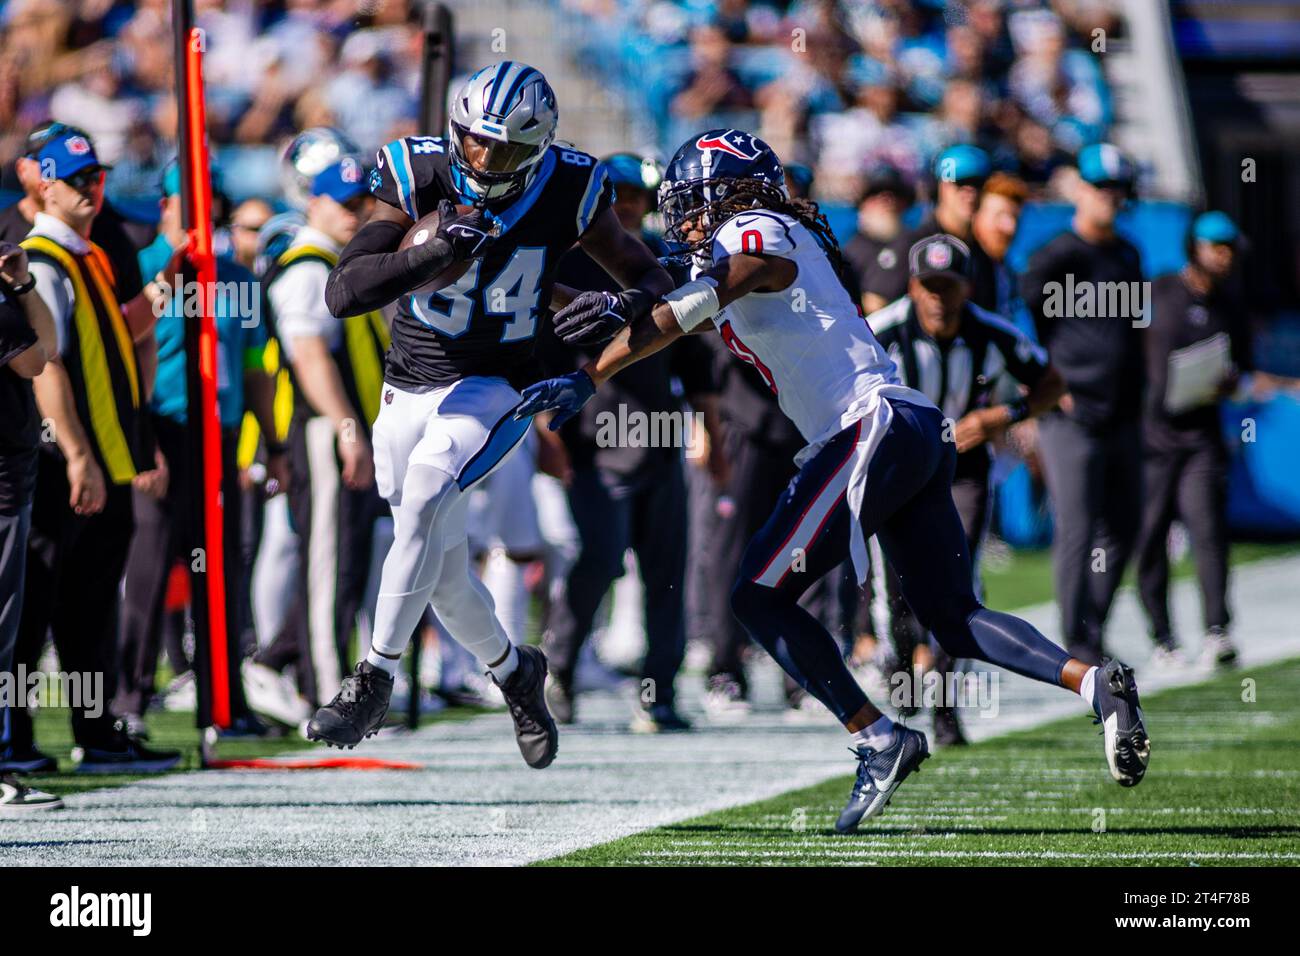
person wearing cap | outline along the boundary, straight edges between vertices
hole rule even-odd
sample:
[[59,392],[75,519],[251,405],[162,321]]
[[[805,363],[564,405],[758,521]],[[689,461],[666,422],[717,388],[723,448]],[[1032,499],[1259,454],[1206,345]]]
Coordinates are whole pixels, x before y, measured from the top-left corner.
[[[124,579],[117,684],[113,708],[136,736],[147,736],[144,716],[154,693],[157,662],[162,642],[164,600],[170,571],[178,560],[190,567],[192,551],[204,544],[191,522],[192,497],[202,480],[191,472],[185,332],[188,299],[197,292],[176,285],[180,277],[164,275],[185,238],[181,223],[180,168],[174,161],[164,170],[158,238],[139,253],[140,272],[169,287],[155,331],[158,356],[154,390],[147,406],[154,436],[171,475],[161,498],[136,489],[133,504],[135,523]],[[260,292],[253,274],[226,255],[216,260],[215,323],[218,341],[217,398],[221,430],[222,489],[228,623],[232,634],[239,630],[242,582],[240,548],[241,496],[238,482],[236,449],[240,425],[247,408],[263,426],[274,429],[273,380],[262,367],[268,332],[261,314]],[[271,447],[267,466],[277,490],[288,485],[287,448]],[[248,724],[238,680],[232,680],[237,723]],[[192,572],[192,590],[205,586],[203,573]],[[214,191],[220,189],[220,178],[213,170]],[[224,209],[229,205],[218,199],[213,208]],[[233,676],[237,676],[239,655],[235,655]]]
[[[1141,259],[1136,247],[1116,233],[1116,217],[1133,191],[1136,172],[1131,162],[1110,143],[1083,148],[1078,157],[1080,179],[1071,226],[1032,255],[1021,281],[1021,294],[1042,342],[1065,378],[1068,390],[1059,410],[1043,417],[1039,425],[1039,450],[1055,518],[1053,549],[1055,587],[1066,648],[1083,660],[1101,660],[1104,624],[1129,559],[1140,522],[1141,442],[1139,423],[1144,375]],[[1075,308],[1075,301],[1064,302],[1071,288],[1086,306],[1088,291],[1096,308]],[[1123,315],[1100,314],[1114,305]],[[1105,291],[1126,289],[1123,299]]]
[[[1043,350],[1006,318],[970,302],[972,252],[962,241],[942,232],[917,242],[908,252],[909,294],[867,317],[874,334],[888,352],[903,383],[924,393],[950,420],[958,457],[951,490],[975,564],[987,519],[991,457],[988,443],[1018,422],[1041,414],[1054,406],[1064,392],[1064,381]],[[919,634],[902,598],[897,577],[886,564],[880,546],[872,540],[873,592],[887,600],[882,619],[905,668],[910,665]],[[965,742],[954,709],[935,708],[936,739],[943,744]],[[1010,402],[1000,402],[996,397],[1008,381],[1022,388]],[[933,665],[941,671],[949,670],[951,662],[938,650]]]
[[[84,772],[150,772],[168,769],[180,761],[177,752],[153,752],[131,737],[110,711],[117,646],[120,582],[133,526],[132,488],[161,496],[167,485],[166,465],[150,446],[142,411],[150,395],[155,313],[145,292],[124,303],[106,253],[88,238],[103,200],[104,171],[88,138],[66,127],[48,138],[34,156],[41,174],[40,203],[30,234],[23,241],[38,294],[52,313],[58,350],[34,382],[36,400],[55,440],[41,446],[17,661],[35,672],[48,633],[52,633],[63,671],[104,675],[105,699],[71,712],[73,733]],[[21,707],[12,712],[10,749],[33,769],[52,769],[56,761],[37,750],[30,715]]]
[[273,328],[293,383],[294,408],[288,438],[292,477],[288,491],[291,520],[301,542],[300,599],[306,603],[292,618],[294,622],[254,659],[280,673],[292,663],[305,698],[315,703],[335,695],[344,676],[349,641],[365,599],[375,522],[389,511],[375,488],[371,426],[378,414],[383,382],[383,359],[389,343],[388,323],[378,310],[339,320],[331,314],[325,299],[326,281],[342,250],[374,208],[362,161],[347,154],[314,176],[304,225],[262,279]]
[[[93,146],[93,138],[79,128],[47,120],[33,128],[26,140],[23,154],[15,162],[16,173],[24,195],[14,204],[0,212],[0,241],[19,243],[30,232],[36,213],[41,211],[41,166],[36,157],[41,147],[51,138],[61,132],[74,132],[84,137]],[[137,247],[126,231],[122,216],[106,198],[93,221],[89,238],[105,252],[112,267],[117,293],[121,301],[126,302],[136,297],[144,286],[136,259]]]
[[[886,281],[878,274],[882,271],[892,273],[898,266],[898,253],[893,245],[903,232],[902,216],[915,200],[915,190],[894,166],[881,166],[867,177],[858,204],[858,231],[843,247],[844,258],[856,276],[860,289],[867,290],[880,287]],[[860,294],[860,302],[864,312],[870,313],[889,303],[879,292],[865,291]]]
[[[673,378],[677,378],[691,407],[702,414],[710,451],[701,461],[716,484],[726,477],[711,350],[700,341],[681,341],[620,378],[608,391],[559,431],[566,463],[568,503],[579,535],[578,552],[544,626],[543,645],[551,669],[546,698],[557,722],[572,723],[575,712],[575,675],[579,655],[591,632],[596,613],[609,587],[624,573],[624,555],[630,547],[636,554],[644,588],[647,649],[641,676],[655,687],[654,702],[640,705],[632,720],[634,731],[675,731],[691,729],[674,705],[674,685],[686,651],[684,590],[687,556],[687,487],[681,448],[610,442],[603,438],[603,421],[656,420],[668,413],[681,414],[682,400],[674,393]],[[661,173],[654,163],[632,153],[619,153],[602,160],[614,190],[613,209],[623,229],[639,237],[657,257],[671,252],[662,239],[644,230],[643,221],[652,208]],[[618,291],[622,288],[583,249],[574,247],[558,263],[557,282],[571,289]],[[549,334],[541,339],[542,361],[559,372],[570,372],[602,348],[573,348]],[[546,429],[536,430],[543,442],[551,433]]]
[[[1239,376],[1253,369],[1246,306],[1232,289],[1232,278],[1240,257],[1241,234],[1235,222],[1221,211],[1200,214],[1191,225],[1187,245],[1188,261],[1180,271],[1162,276],[1152,282],[1151,323],[1144,336],[1148,388],[1142,408],[1144,503],[1137,553],[1138,590],[1161,664],[1182,663],[1168,608],[1169,561],[1167,544],[1170,527],[1176,516],[1188,528],[1202,597],[1204,636],[1201,655],[1206,664],[1228,666],[1238,655],[1229,635],[1227,492],[1228,459],[1218,407],[1219,399],[1235,389]],[[1226,354],[1225,373],[1218,389],[1191,404],[1170,405],[1167,392],[1171,367],[1188,348],[1221,348]]]
[[[25,251],[13,243],[0,242],[0,674],[12,674],[23,599],[27,540],[30,528],[32,495],[36,478],[40,427],[30,379],[41,373],[49,357],[58,352],[52,318],[40,297],[35,294]],[[6,763],[9,756],[9,713],[0,705],[0,817],[31,811],[60,809],[62,799],[25,784]]]
[[991,160],[984,150],[975,146],[960,144],[945,149],[936,157],[933,167],[936,201],[934,207],[916,227],[904,231],[890,246],[889,266],[878,260],[878,268],[870,277],[870,283],[864,286],[864,304],[879,308],[902,297],[909,288],[908,253],[916,243],[929,236],[945,233],[961,240],[970,251],[970,301],[986,309],[995,309],[997,293],[993,265],[972,235],[972,222],[982,186],[992,171]]

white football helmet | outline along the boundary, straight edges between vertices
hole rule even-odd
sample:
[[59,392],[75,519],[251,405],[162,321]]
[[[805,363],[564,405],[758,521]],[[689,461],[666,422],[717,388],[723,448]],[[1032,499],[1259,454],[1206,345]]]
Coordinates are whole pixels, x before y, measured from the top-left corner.
[[523,190],[536,172],[540,161],[555,138],[558,116],[555,94],[540,71],[516,61],[504,61],[478,71],[467,80],[453,100],[449,123],[451,172],[454,184],[466,199],[477,202],[497,201]]
[[345,154],[356,154],[359,148],[345,133],[330,127],[313,127],[298,133],[286,148],[281,158],[280,178],[285,197],[294,208],[305,209],[310,198],[310,186],[314,177]]

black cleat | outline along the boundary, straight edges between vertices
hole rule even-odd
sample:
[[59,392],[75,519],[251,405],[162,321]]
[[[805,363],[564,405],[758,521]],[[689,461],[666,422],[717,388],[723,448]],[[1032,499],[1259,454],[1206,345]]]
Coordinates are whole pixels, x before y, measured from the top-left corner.
[[324,742],[328,745],[351,749],[364,738],[374,735],[382,726],[387,713],[394,685],[393,677],[365,660],[356,665],[354,673],[343,680],[341,688],[330,704],[321,707],[308,723],[306,735],[309,740]]
[[1095,678],[1093,705],[1097,715],[1095,722],[1102,724],[1106,759],[1112,777],[1124,787],[1136,786],[1143,778],[1149,761],[1150,743],[1144,722],[1132,669],[1113,659],[1100,668]]
[[541,650],[532,646],[517,646],[519,661],[517,668],[504,683],[497,681],[494,675],[488,674],[504,696],[515,726],[517,744],[527,764],[536,769],[545,768],[553,762],[558,751],[558,727],[547,707],[545,688],[548,666],[546,658]]
[[859,761],[858,772],[848,803],[835,823],[835,831],[842,833],[853,833],[862,821],[875,816],[882,812],[897,789],[912,772],[919,771],[920,764],[929,757],[928,744],[924,734],[900,725],[895,728],[894,740],[889,746],[879,751],[864,747],[854,751]]

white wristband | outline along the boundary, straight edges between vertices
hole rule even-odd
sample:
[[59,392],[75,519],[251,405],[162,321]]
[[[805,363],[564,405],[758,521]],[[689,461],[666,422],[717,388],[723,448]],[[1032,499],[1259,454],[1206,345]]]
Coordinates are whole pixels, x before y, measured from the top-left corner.
[[717,281],[710,277],[705,277],[687,283],[664,296],[662,300],[669,305],[682,330],[689,333],[703,322],[709,320],[722,309],[717,294]]

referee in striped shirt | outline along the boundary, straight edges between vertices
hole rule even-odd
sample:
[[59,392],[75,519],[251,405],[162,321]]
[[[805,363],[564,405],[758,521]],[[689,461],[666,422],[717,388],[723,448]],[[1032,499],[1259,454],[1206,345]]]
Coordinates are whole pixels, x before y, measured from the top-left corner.
[[[972,253],[962,240],[942,233],[918,241],[908,252],[908,294],[867,317],[873,332],[889,354],[906,384],[921,391],[942,410],[948,422],[946,433],[956,442],[958,454],[953,490],[974,563],[986,521],[991,457],[987,443],[1014,424],[1053,408],[1064,391],[1064,382],[1043,349],[1018,330],[1012,322],[969,301]],[[903,604],[896,574],[886,566],[878,545],[872,541],[877,634],[891,636],[903,669],[909,669],[911,654],[920,637]],[[941,745],[965,742],[954,710],[939,706],[935,714],[935,741]],[[952,663],[937,652],[933,665],[942,672]],[[1000,403],[998,396],[1008,391],[1015,397]]]

